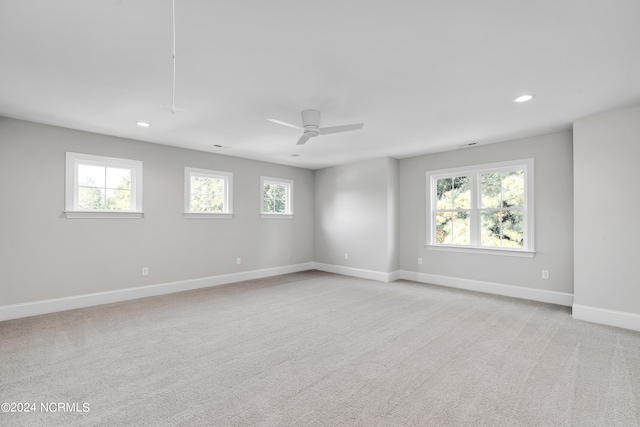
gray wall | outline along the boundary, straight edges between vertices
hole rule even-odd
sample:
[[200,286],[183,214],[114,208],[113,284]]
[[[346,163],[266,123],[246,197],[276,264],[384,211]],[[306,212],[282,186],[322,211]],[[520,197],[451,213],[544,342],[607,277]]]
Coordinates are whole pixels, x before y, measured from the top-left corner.
[[[573,293],[573,183],[572,160],[572,133],[566,132],[519,140],[400,160],[399,222],[400,226],[400,269],[410,271],[569,293]],[[526,158],[535,158],[535,230],[536,254],[534,258],[524,258],[492,255],[431,251],[426,249],[426,171]],[[541,269],[550,270],[550,280],[541,280]],[[417,259],[423,257],[423,264],[418,266]]]
[[[398,245],[397,201],[398,185],[398,160],[389,158],[379,158],[361,162],[327,168],[315,171],[315,261],[335,265],[381,272],[390,272],[398,269],[397,249]],[[344,253],[349,253],[349,260],[344,259]]]
[[[0,177],[2,181],[0,219],[0,305],[5,305],[304,263],[310,261],[379,272],[410,271],[573,293],[573,167],[572,134],[568,132],[401,160],[381,158],[314,171],[70,130],[0,117]],[[426,170],[535,157],[536,219],[536,257],[526,258],[430,251],[426,251]],[[140,220],[124,219],[65,219],[64,214],[64,163],[66,150],[144,161],[144,218]],[[185,166],[234,172],[234,218],[230,220],[188,220],[183,217],[183,183]],[[259,178],[261,174],[295,180],[295,216],[293,220],[259,218]],[[541,280],[541,269],[551,270],[551,280]],[[141,267],[149,267],[150,276],[141,276]],[[605,153],[593,152],[588,158],[595,160]],[[612,304],[608,306],[629,310],[628,306]],[[594,300],[601,298],[600,292],[592,292]],[[236,257],[242,257],[243,265],[236,265]],[[424,259],[423,265],[417,265],[418,256]],[[576,180],[587,182],[580,174]]]
[[[0,305],[4,305],[113,290],[309,262],[313,261],[313,172],[309,170],[194,151],[8,119],[0,117],[0,201]],[[143,160],[144,219],[66,219],[63,214],[64,203],[65,151]],[[234,172],[234,217],[230,220],[184,219],[184,166]],[[294,220],[259,218],[260,193],[260,175],[294,179]],[[149,267],[149,276],[141,276],[141,267]],[[236,257],[242,257],[242,265],[236,265]]]
[[574,122],[575,239],[575,286],[574,303],[585,306],[640,314],[640,287],[638,245],[640,241],[640,228],[636,222],[640,209],[640,191],[635,187],[638,183],[638,162],[640,158],[640,107],[626,110],[584,118]]

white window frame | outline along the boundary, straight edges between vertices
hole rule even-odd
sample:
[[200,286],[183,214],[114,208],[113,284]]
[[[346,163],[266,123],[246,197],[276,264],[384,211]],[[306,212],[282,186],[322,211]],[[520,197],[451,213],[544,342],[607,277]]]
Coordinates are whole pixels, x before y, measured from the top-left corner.
[[[204,169],[189,167],[185,167],[184,188],[184,214],[185,218],[194,219],[231,219],[233,216],[233,173],[229,172]],[[223,208],[223,212],[203,212],[191,210],[191,176],[198,176],[207,178],[222,179],[224,183]]]
[[[475,253],[527,257],[535,256],[534,181],[534,158],[516,160],[430,171],[426,171],[427,197],[426,211],[428,215],[427,226],[426,246],[428,250]],[[524,169],[524,191],[525,205],[523,210],[525,219],[525,223],[523,231],[525,247],[521,248],[481,246],[480,239],[481,228],[480,223],[480,203],[481,185],[479,177],[483,174],[498,172],[506,172]],[[435,230],[435,215],[437,203],[436,184],[438,179],[460,176],[471,176],[471,241],[469,245],[449,245],[436,243]]]
[[[293,218],[294,213],[293,209],[294,207],[294,181],[289,179],[278,178],[263,176],[261,176],[260,183],[260,212],[261,218],[272,218],[289,219]],[[264,185],[268,183],[280,185],[285,185],[286,191],[286,212],[282,213],[264,212]]]
[[[142,161],[102,156],[71,152],[66,152],[66,159],[65,190],[65,209],[64,213],[67,218],[142,218],[143,214],[142,205],[142,187],[143,165]],[[78,206],[78,168],[80,164],[108,167],[122,168],[131,170],[131,202],[130,209],[126,210],[112,210],[80,209]]]

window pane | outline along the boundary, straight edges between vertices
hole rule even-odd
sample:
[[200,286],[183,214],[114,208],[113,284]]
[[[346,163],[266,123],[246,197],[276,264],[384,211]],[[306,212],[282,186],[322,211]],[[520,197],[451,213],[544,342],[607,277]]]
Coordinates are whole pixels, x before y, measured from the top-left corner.
[[271,199],[265,198],[263,201],[263,212],[269,213],[273,213],[274,211],[273,199]]
[[501,188],[501,173],[491,173],[489,174],[483,174],[481,178],[481,208],[500,208],[502,203]]
[[501,212],[482,212],[481,217],[481,244],[485,246],[501,247],[500,239],[501,231]]
[[220,213],[225,211],[224,200],[225,182],[225,178],[209,177],[205,176],[191,175],[190,179],[191,188],[190,211],[195,212],[211,212]]
[[219,193],[218,195],[214,195],[214,196],[209,198],[209,209],[207,209],[211,212],[223,212],[223,201],[222,197]]
[[105,209],[105,200],[104,189],[95,188],[89,187],[78,187],[78,209]]
[[193,212],[206,212],[207,208],[207,200],[205,195],[199,194],[193,194],[192,192],[191,196],[190,205],[190,210]]
[[84,164],[78,164],[78,186],[99,187],[105,188],[105,167],[101,166],[88,165]]
[[522,248],[524,245],[524,214],[520,211],[509,211],[503,212],[502,225],[502,247],[513,247]]
[[502,196],[503,202],[501,207],[524,207],[524,171],[520,170],[504,174],[502,174]]
[[131,185],[131,169],[111,168],[107,168],[106,184],[106,188],[117,189],[130,189]]
[[129,189],[119,189],[115,190],[111,189],[106,189],[106,209],[113,210],[131,210],[131,197]]
[[453,180],[453,209],[470,209],[471,205],[471,182],[470,177],[466,176],[459,177],[455,177]]
[[452,196],[451,191],[453,188],[453,178],[446,178],[444,179],[438,179],[436,183],[437,191],[437,203],[436,210],[447,209],[452,209]]
[[453,244],[453,220],[451,212],[440,212],[436,214],[436,242],[439,244]]
[[521,211],[497,211],[493,212],[482,212],[482,230],[481,241],[483,246],[506,247],[515,247],[520,248],[524,247],[524,213]]
[[272,186],[273,190],[273,196],[276,198],[284,199],[286,196],[286,191],[285,186],[281,185],[274,185]]
[[224,181],[223,179],[217,178],[208,178],[208,190],[210,197],[216,196],[221,197],[223,193],[224,185],[223,186]]
[[277,213],[286,213],[286,199],[282,198],[280,198],[274,200],[274,211]]
[[470,213],[465,211],[466,212],[456,212],[452,214],[452,244],[459,245],[470,245]]
[[200,193],[205,192],[206,185],[208,180],[204,177],[198,176],[193,176],[192,174],[191,179],[191,192],[194,193]]

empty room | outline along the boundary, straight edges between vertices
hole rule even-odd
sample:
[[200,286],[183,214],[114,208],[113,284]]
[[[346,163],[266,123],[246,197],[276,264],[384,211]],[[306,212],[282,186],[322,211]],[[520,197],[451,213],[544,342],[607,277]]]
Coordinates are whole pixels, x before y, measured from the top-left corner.
[[400,1],[0,0],[0,426],[640,426],[640,231],[633,219],[640,209],[637,173],[640,154],[640,2],[631,0],[451,1]]

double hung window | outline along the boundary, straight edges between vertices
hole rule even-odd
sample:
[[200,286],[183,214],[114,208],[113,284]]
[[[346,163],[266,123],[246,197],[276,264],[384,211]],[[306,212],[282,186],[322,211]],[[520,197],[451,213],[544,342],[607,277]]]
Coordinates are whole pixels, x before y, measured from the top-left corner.
[[518,252],[522,255],[534,253],[533,190],[533,158],[518,161],[506,162],[427,172],[429,221],[428,222],[428,247],[438,249],[479,249]]

